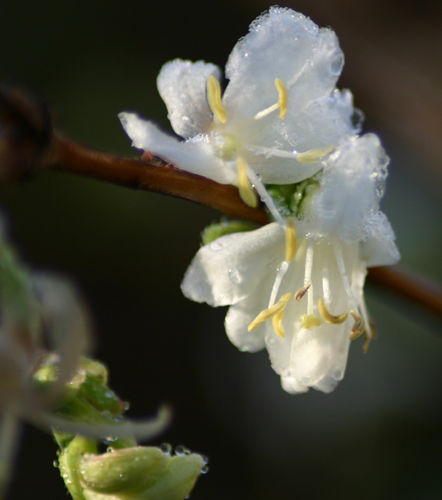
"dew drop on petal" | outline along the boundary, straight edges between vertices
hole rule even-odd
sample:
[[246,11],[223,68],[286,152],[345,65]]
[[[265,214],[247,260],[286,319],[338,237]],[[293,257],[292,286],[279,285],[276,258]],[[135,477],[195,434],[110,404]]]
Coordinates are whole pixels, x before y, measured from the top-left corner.
[[210,250],[215,252],[220,250],[224,247],[223,243],[218,241],[213,241],[209,246]]
[[168,443],[163,443],[160,447],[161,451],[166,455],[170,455],[172,452],[172,446]]
[[228,275],[231,282],[235,284],[239,284],[241,281],[241,277],[237,269],[229,269],[228,271]]

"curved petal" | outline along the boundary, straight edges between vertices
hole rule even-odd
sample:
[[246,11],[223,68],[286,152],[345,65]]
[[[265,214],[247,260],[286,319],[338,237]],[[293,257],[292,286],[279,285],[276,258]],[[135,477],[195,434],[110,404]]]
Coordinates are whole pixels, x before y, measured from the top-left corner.
[[206,177],[220,183],[227,184],[233,182],[237,175],[225,165],[227,164],[215,157],[212,153],[211,146],[202,141],[198,142],[180,142],[174,138],[162,132],[151,122],[143,120],[135,114],[123,112],[118,115],[126,132],[133,142],[134,147],[148,151],[172,163],[179,168],[186,171]]
[[338,145],[346,136],[355,132],[351,122],[351,117],[354,112],[352,96],[349,91],[340,92],[337,90],[331,95],[315,102],[306,109],[294,112],[283,120],[276,118],[270,126],[255,130],[249,150],[254,155],[248,155],[247,160],[252,169],[261,176],[264,183],[285,184],[299,182],[312,176],[324,167],[324,162],[327,158],[312,164],[303,164],[296,161],[296,156],[294,152],[292,158],[278,156],[278,149],[286,152],[284,156],[289,155],[292,150],[301,153],[309,150]]
[[315,194],[312,205],[312,213],[315,218],[313,230],[319,236],[335,233],[345,242],[359,241],[370,234],[371,228],[376,223],[376,216],[383,192],[387,171],[388,160],[377,136],[373,134],[367,134],[361,137],[353,137],[343,142],[328,159],[321,178],[321,189]]
[[301,384],[292,377],[281,377],[281,385],[283,389],[287,392],[291,394],[298,394],[307,392],[309,389],[309,387],[302,384]]
[[194,62],[177,59],[164,65],[159,74],[157,81],[158,90],[168,109],[168,116],[175,133],[187,139],[206,131],[211,121],[211,111],[206,98],[206,81],[212,75],[220,81],[221,73],[218,67],[212,64],[201,61]]
[[342,344],[341,349],[335,363],[330,370],[318,383],[313,386],[314,389],[319,390],[325,393],[329,393],[333,391],[339,382],[343,379],[345,372],[348,356],[348,352],[350,344],[350,341],[348,337],[347,341]]
[[210,305],[214,306],[233,305],[250,295],[261,282],[270,274],[275,274],[277,266],[283,259],[285,249],[284,230],[276,223],[272,223],[254,231],[226,235],[203,247],[199,250],[186,272],[181,288],[185,296],[197,302],[206,302]]
[[308,63],[311,62],[314,52],[318,47],[318,27],[306,17],[289,9],[274,7],[251,24],[249,33],[237,43],[229,57],[226,67],[226,76],[230,81],[226,89],[223,101],[228,112],[234,120],[237,117],[250,117],[277,102],[277,93],[274,82],[275,78],[281,79],[286,86],[290,86],[289,82],[295,81],[307,68]]
[[248,326],[258,315],[262,310],[268,307],[269,299],[273,282],[273,274],[266,279],[259,283],[254,292],[245,299],[230,307],[225,319],[225,324],[226,332],[231,342],[242,351],[257,352],[265,347],[266,330],[270,322],[264,323],[254,330],[249,333]]
[[[317,101],[330,95],[334,88],[343,66],[343,55],[334,32],[328,29],[320,29],[308,18],[289,9],[274,7],[251,24],[249,34],[237,43],[230,56],[226,68],[226,76],[230,81],[226,89],[223,100],[229,117],[233,122],[239,122],[252,117],[277,102],[278,96],[275,86],[275,78],[279,78],[286,86],[288,95],[287,114],[285,121],[290,121]],[[272,126],[272,121],[262,124],[267,129]],[[274,122],[283,121],[277,118]],[[290,122],[289,129],[293,128]]]
[[115,437],[124,437],[135,438],[139,440],[151,439],[164,431],[171,421],[171,411],[166,405],[159,408],[158,415],[150,420],[138,421],[125,420],[119,423],[111,424],[94,424],[65,419],[50,413],[34,412],[30,411],[25,415],[29,421],[44,429],[50,428],[58,432],[70,434],[79,434],[89,437],[101,438],[110,436]]
[[310,330],[302,329],[294,336],[291,348],[290,361],[290,375],[302,384],[309,386],[313,386],[319,383],[330,371],[340,358],[342,352],[344,348],[349,341],[349,334],[351,327],[348,319],[340,325],[335,325],[323,324],[321,327]]
[[319,162],[312,164],[302,164],[297,162],[296,159],[283,158],[275,156],[267,158],[264,155],[254,155],[246,156],[246,161],[252,170],[261,177],[263,183],[268,184],[293,184],[309,178],[323,168],[323,163]]
[[360,243],[360,255],[362,260],[366,261],[365,266],[370,267],[383,266],[396,264],[400,259],[400,255],[395,243],[395,236],[390,224],[385,214],[379,211],[376,215],[376,220],[370,235],[367,240]]

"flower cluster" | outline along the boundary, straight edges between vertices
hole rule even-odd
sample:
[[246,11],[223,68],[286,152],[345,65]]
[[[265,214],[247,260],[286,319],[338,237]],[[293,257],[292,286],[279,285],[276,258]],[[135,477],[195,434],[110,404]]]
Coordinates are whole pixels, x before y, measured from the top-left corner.
[[232,232],[209,242],[198,251],[185,276],[182,287],[184,294],[193,300],[215,306],[230,305],[225,324],[229,339],[242,350],[253,352],[266,347],[274,370],[280,375],[283,388],[290,393],[306,392],[310,386],[329,393],[344,375],[350,341],[366,332],[365,351],[373,335],[364,303],[363,288],[367,267],[393,264],[399,259],[393,232],[385,215],[379,211],[389,161],[375,134],[359,135],[361,114],[354,109],[350,91],[338,91],[335,86],[343,65],[343,55],[333,30],[319,28],[308,18],[289,9],[274,7],[251,24],[249,33],[234,46],[226,67],[227,86],[222,96],[219,69],[212,64],[175,60],[163,66],[158,79],[159,92],[166,104],[173,130],[186,140],[181,142],[163,133],[153,124],[131,113],[121,113],[120,118],[135,147],[149,151],[183,169],[221,182],[236,184],[245,203],[255,207],[259,196],[276,222],[254,231]]

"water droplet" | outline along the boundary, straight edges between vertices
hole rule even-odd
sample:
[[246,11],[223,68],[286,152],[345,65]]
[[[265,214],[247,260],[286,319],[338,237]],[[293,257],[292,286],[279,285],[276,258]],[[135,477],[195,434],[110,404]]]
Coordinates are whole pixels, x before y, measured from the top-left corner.
[[333,76],[334,75],[339,75],[341,72],[344,62],[343,57],[340,53],[331,63],[330,70]]
[[201,474],[205,474],[209,471],[209,467],[206,465],[205,464],[201,470]]
[[113,447],[109,447],[105,450],[110,453],[110,452],[114,452],[114,448]]
[[209,462],[209,458],[207,456],[203,455],[201,455],[201,457],[204,462],[204,464],[207,464]]
[[275,339],[273,335],[270,335],[266,336],[265,340],[268,345],[271,345],[275,343]]
[[179,456],[188,455],[190,454],[190,450],[181,445],[180,445],[175,448],[175,454]]
[[222,242],[221,243],[217,240],[213,242],[209,245],[210,250],[215,252],[221,250],[224,246]]
[[353,127],[355,130],[355,132],[360,132],[362,129],[362,124],[365,118],[363,112],[358,109],[355,109],[350,119]]
[[239,284],[241,281],[241,277],[237,269],[229,269],[228,272],[229,278],[231,282],[235,284]]
[[161,451],[166,455],[170,455],[172,452],[172,446],[168,443],[162,443],[160,447]]
[[53,466],[57,468],[58,466],[58,461],[56,460],[53,461]]

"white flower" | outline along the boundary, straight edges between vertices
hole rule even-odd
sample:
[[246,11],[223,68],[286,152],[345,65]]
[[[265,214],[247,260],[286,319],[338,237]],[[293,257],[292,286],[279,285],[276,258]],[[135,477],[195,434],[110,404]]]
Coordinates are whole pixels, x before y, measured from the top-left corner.
[[173,130],[186,141],[180,142],[162,132],[152,123],[141,119],[136,114],[120,113],[120,118],[135,147],[146,150],[169,161],[180,168],[209,178],[221,183],[238,183],[243,200],[253,206],[257,199],[249,184],[248,179],[267,203],[269,200],[261,183],[291,184],[310,177],[322,168],[322,160],[344,137],[357,131],[350,120],[354,114],[351,92],[347,91],[340,92],[334,87],[343,65],[343,55],[334,32],[329,29],[320,29],[308,18],[289,9],[274,7],[251,24],[249,33],[236,44],[227,62],[226,73],[229,82],[222,98],[219,81],[222,75],[217,67],[210,63],[175,60],[163,66],[158,78],[158,89],[166,105]]
[[365,350],[372,335],[364,303],[363,288],[367,266],[394,264],[399,258],[392,230],[385,216],[378,209],[379,200],[382,195],[388,160],[376,136],[370,134],[361,138],[355,137],[348,140],[328,159],[317,190],[309,195],[303,204],[303,215],[300,220],[288,219],[285,228],[276,222],[257,230],[224,236],[201,248],[188,269],[182,285],[183,292],[188,297],[199,302],[206,302],[213,306],[230,305],[225,324],[227,333],[231,341],[242,350],[254,352],[267,346],[273,368],[281,377],[283,388],[289,392],[305,392],[310,386],[329,393],[344,375],[350,341],[366,331]]

